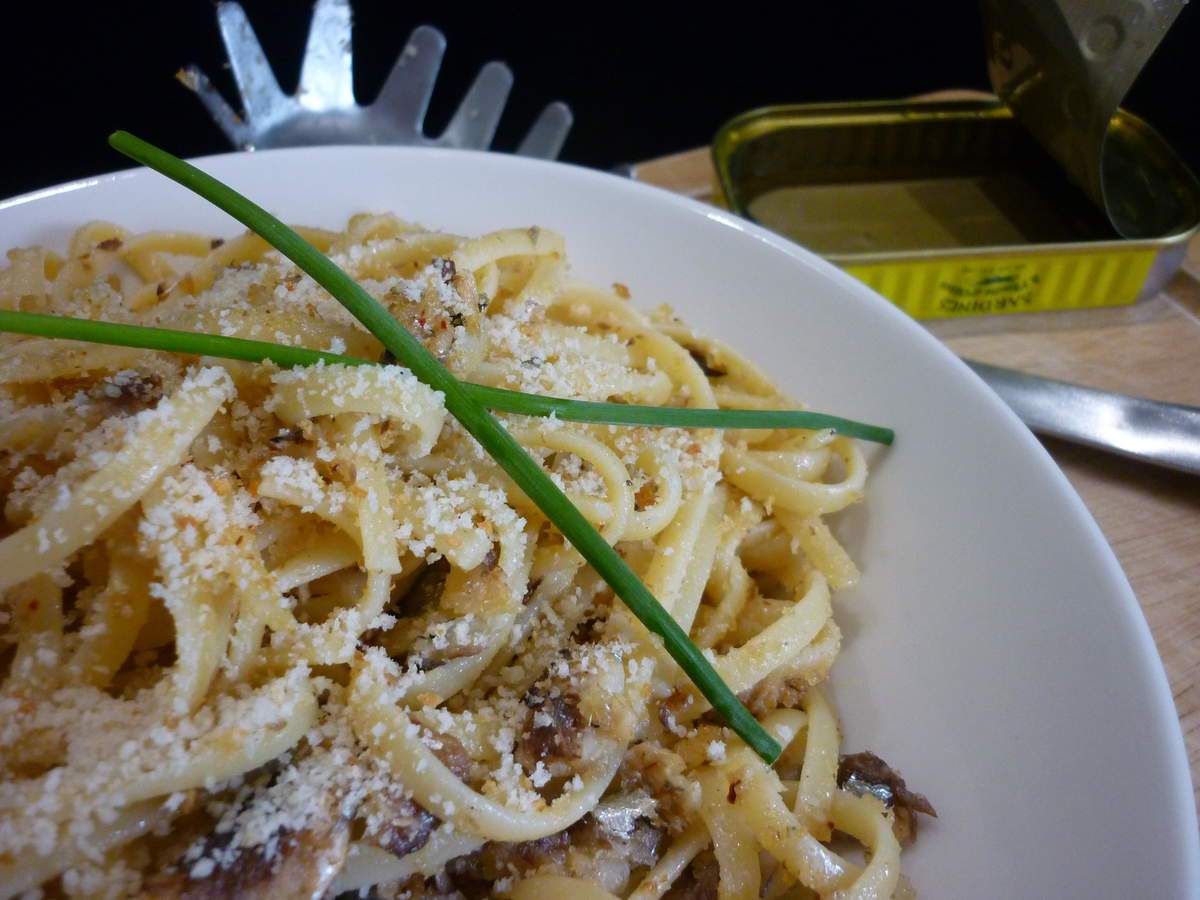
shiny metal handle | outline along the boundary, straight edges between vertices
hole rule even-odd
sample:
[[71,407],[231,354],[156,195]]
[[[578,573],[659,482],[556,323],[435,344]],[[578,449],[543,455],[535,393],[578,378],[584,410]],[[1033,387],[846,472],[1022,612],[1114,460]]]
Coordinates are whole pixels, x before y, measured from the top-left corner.
[[1116,453],[1162,466],[1200,475],[1200,408],[1162,402],[1090,388],[976,362],[964,360],[1006,402],[1029,428],[1036,433]]

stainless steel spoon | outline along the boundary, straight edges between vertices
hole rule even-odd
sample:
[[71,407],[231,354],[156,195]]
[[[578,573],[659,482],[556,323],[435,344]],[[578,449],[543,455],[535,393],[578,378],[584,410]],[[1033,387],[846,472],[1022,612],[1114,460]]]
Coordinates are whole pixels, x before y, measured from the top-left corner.
[[1165,467],[1200,475],[1200,408],[1163,402],[1085,387],[973,361],[964,360],[1004,400],[1030,429],[1036,433],[1110,452]]

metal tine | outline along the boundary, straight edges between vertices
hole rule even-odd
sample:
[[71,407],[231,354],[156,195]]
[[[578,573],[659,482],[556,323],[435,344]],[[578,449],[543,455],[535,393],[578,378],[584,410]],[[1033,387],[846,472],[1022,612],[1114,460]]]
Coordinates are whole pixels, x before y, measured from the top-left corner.
[[489,146],[497,128],[514,81],[513,75],[508,66],[500,62],[489,62],[482,68],[461,102],[449,124],[437,142],[443,146],[476,148]]
[[435,28],[423,25],[414,30],[371,107],[388,113],[402,123],[411,124],[419,131],[428,107],[446,47],[445,37]]
[[242,98],[245,117],[251,120],[269,118],[271,114],[279,112],[288,100],[280,88],[263,50],[241,6],[235,2],[222,2],[216,7],[220,32],[228,53],[233,75]]
[[239,117],[203,71],[193,64],[183,67],[178,77],[180,81],[197,95],[211,116],[234,146],[243,147],[252,142],[252,136],[246,121]]
[[320,110],[352,107],[354,103],[352,64],[352,12],[348,0],[316,0],[301,69],[297,99],[306,109]]
[[556,100],[545,107],[516,150],[516,155],[555,160],[561,151],[573,123],[573,116],[568,105]]

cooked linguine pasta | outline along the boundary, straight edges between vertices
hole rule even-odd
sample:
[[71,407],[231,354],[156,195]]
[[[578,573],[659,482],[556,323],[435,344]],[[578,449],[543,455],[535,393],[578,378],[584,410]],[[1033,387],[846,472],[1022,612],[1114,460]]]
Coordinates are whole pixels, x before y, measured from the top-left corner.
[[[826,519],[863,498],[867,467],[855,442],[826,431],[710,431],[580,424],[508,415],[504,422],[701,647],[786,752],[770,768],[719,722],[679,668],[481,448],[444,412],[442,397],[396,365],[292,369],[6,335],[0,337],[0,485],[4,500],[0,569],[0,898],[28,891],[75,897],[330,897],[345,893],[391,897],[668,897],[885,897],[908,893],[898,861],[915,810],[933,811],[885,766],[840,768],[837,718],[821,688],[841,644],[830,594],[855,583],[857,571]],[[536,226],[468,239],[425,230],[388,215],[362,215],[340,232],[302,231],[380,301],[461,379],[534,393],[659,405],[783,408],[792,405],[753,364],[726,346],[697,334],[665,308],[641,313],[620,284],[605,292],[569,281],[563,239]],[[95,222],[78,230],[65,257],[41,248],[14,250],[0,280],[0,307],[230,335],[380,359],[381,345],[323,290],[251,233],[225,242],[183,233],[136,234]],[[835,832],[866,849],[849,857]]]

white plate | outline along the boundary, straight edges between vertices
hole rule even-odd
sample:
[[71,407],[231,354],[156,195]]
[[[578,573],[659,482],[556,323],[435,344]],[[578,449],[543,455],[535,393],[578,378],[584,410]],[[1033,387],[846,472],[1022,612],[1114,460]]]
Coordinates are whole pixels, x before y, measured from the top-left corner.
[[[539,224],[563,232],[576,274],[603,284],[624,282],[643,306],[668,301],[696,325],[747,351],[795,395],[815,408],[896,427],[897,443],[875,454],[867,504],[844,518],[841,526],[865,572],[860,588],[841,597],[836,614],[848,640],[833,674],[849,750],[874,749],[935,802],[941,818],[924,826],[905,867],[925,897],[1182,897],[1200,894],[1200,865],[1192,787],[1176,711],[1146,623],[1116,560],[1080,500],[1036,440],[977,378],[926,332],[860,283],[795,245],[727,214],[655,189],[583,169],[488,154],[389,148],[315,148],[215,157],[201,165],[289,221],[339,227],[354,212],[391,210],[435,227],[471,234],[503,226]],[[0,203],[0,249],[40,242],[63,246],[73,226],[91,219],[111,219],[133,229],[182,228],[232,236],[241,227],[204,202],[152,172],[138,171],[81,182]]]

